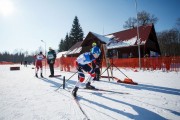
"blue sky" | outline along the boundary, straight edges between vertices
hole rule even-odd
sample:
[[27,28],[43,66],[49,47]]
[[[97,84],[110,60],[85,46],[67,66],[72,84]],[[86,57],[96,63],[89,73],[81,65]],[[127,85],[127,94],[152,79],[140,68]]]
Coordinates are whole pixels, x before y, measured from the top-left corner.
[[[66,33],[70,32],[74,18],[77,16],[79,20],[81,26],[85,35],[90,31],[94,32],[98,34],[107,34],[115,32],[124,30],[123,26],[126,20],[130,17],[136,17],[135,0],[0,0],[0,52],[7,51],[11,53],[15,52],[15,50],[19,50],[28,51],[30,54],[35,51],[40,47],[44,48],[45,44],[40,40],[44,40],[46,43],[46,48],[51,47],[58,50],[58,45],[61,39],[65,37]],[[175,25],[176,21],[180,16],[180,0],[137,0],[137,10],[140,11],[144,10],[151,14],[155,15],[159,19],[155,27],[156,32],[159,32],[173,28]]]

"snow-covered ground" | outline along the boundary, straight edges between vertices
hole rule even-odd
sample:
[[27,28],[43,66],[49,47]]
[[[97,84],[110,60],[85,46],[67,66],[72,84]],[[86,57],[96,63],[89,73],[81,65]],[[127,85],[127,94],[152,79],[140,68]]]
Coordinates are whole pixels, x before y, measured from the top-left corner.
[[[114,91],[115,92],[95,91],[87,90],[83,89],[79,89],[78,94],[78,100],[83,110],[90,120],[127,120],[131,119],[142,120],[162,120],[167,119],[176,120],[180,120],[180,73],[173,72],[151,71],[144,71],[134,72],[128,69],[120,69],[124,73],[135,82],[139,83],[139,85],[131,85],[118,83],[112,80],[110,81],[106,78],[101,78],[101,81],[94,81],[92,84],[98,88]],[[77,74],[70,79],[66,85],[67,90],[63,90],[61,87],[58,91],[54,91],[62,84],[63,75],[67,79],[74,73],[68,72],[61,72],[57,69],[55,72],[62,75],[61,77],[53,78],[49,78],[49,69],[46,70],[46,77],[43,79],[39,79],[34,76],[34,72],[33,66],[26,67],[18,65],[13,66],[19,66],[22,68],[17,71],[10,71],[10,67],[14,65],[2,65],[0,67],[0,120],[81,120],[85,119],[85,117],[69,92],[72,88],[76,82],[77,78]],[[113,74],[117,77],[123,80],[126,77],[116,69],[114,69]],[[83,83],[82,87],[85,85]]]

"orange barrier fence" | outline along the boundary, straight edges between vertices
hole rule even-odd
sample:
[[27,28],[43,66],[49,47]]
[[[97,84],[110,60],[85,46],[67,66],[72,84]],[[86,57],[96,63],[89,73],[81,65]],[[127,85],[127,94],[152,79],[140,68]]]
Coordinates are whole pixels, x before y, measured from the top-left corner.
[[[74,63],[75,59],[76,61],[76,57],[64,57],[60,58],[57,58],[54,65],[54,68],[57,68],[61,71],[66,71],[71,72],[69,71],[73,72],[76,71],[76,70]],[[43,62],[44,67],[46,65],[46,69],[47,68],[49,67],[47,63],[45,64],[45,60],[46,61],[45,59]]]
[[[151,58],[140,58],[141,68],[144,70],[155,70],[172,71],[180,71],[180,57],[151,57],[153,58],[149,57]],[[136,69],[134,68],[139,68],[139,58],[128,58],[126,59],[112,59],[109,61],[115,65],[115,66],[120,67],[131,68]]]
[[12,64],[16,64],[12,62],[0,61],[0,65],[5,65]]
[[[179,72],[180,70],[180,57],[152,57],[148,58],[142,58],[140,59],[141,63],[141,69],[144,70],[157,70],[170,71],[174,71]],[[113,59],[109,59],[109,62],[114,64],[117,67],[130,68],[134,69],[139,68],[139,58],[115,58]],[[60,69],[62,71],[76,71],[75,67],[74,62],[76,58],[77,57],[62,57],[64,58],[60,58],[56,59],[55,66],[55,67]],[[105,60],[103,60],[102,67],[107,67],[106,64]]]

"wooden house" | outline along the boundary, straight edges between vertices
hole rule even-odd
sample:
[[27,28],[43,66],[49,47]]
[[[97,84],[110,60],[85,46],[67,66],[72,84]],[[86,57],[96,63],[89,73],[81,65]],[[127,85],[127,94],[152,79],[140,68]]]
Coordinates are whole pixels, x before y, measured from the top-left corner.
[[[68,56],[76,57],[80,54],[85,52],[89,52],[92,47],[93,46],[91,46],[93,42],[96,42],[101,49],[103,44],[106,44],[106,47],[108,51],[106,54],[106,56],[119,58],[125,58],[132,57],[136,58],[139,56],[138,51],[137,33],[137,28],[132,28],[134,29],[130,29],[113,33],[106,35],[101,35],[91,32],[88,33],[88,34],[83,41],[77,43],[68,50],[67,55]],[[141,57],[143,57],[147,54],[152,55],[161,54],[154,26],[155,25],[151,24],[149,25],[141,26],[138,28],[139,30],[139,38],[140,42],[139,43]]]
[[[139,56],[138,51],[137,33],[137,28],[133,28],[135,29],[130,29],[114,33],[113,33],[106,35],[106,37],[111,38],[112,38],[110,42],[108,44],[107,42],[107,47],[108,51],[119,58],[124,58],[133,57],[137,58]],[[140,51],[141,57],[143,57],[147,54],[153,56],[159,54],[159,55],[161,54],[159,46],[157,39],[157,38],[153,23],[149,25],[141,26],[139,28],[139,36],[140,42],[139,47],[140,45]]]

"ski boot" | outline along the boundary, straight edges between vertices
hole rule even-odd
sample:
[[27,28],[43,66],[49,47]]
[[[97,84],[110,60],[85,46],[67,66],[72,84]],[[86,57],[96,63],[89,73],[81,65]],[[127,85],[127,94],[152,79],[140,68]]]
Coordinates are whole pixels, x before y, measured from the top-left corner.
[[75,87],[72,92],[72,94],[76,99],[78,88],[80,87]]
[[95,87],[89,84],[91,84],[89,81],[86,85],[86,89],[95,89]]
[[49,77],[54,77],[54,75],[50,75]]
[[99,81],[100,81],[100,76],[99,72],[96,76],[96,80]]
[[35,76],[38,78],[38,76],[36,72]]
[[42,74],[41,72],[41,78],[44,78]]

